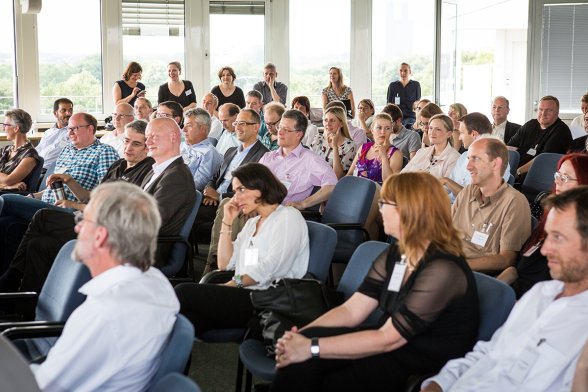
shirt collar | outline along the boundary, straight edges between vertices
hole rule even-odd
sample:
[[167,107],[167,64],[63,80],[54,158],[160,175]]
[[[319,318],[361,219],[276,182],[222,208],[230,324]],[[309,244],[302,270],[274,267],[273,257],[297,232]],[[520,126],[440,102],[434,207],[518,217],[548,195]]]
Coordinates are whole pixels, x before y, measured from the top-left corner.
[[[299,143],[297,147],[292,150],[288,155],[292,155],[296,157],[299,157],[304,149],[302,143]],[[281,148],[280,146],[276,151],[280,156],[284,157],[283,150],[282,146]]]
[[480,188],[476,185],[471,185],[475,187],[475,190],[469,202],[478,201],[481,207],[492,204],[499,200],[507,189],[508,185],[503,178],[501,184],[495,193],[488,197],[483,196]]
[[111,268],[96,276],[82,286],[78,291],[86,296],[99,295],[111,288],[119,284],[136,278],[142,274],[141,270],[128,264],[124,264]]
[[177,155],[159,164],[155,162],[152,166],[153,173],[154,173],[153,177],[155,177],[162,173],[172,162],[181,157],[181,155]]

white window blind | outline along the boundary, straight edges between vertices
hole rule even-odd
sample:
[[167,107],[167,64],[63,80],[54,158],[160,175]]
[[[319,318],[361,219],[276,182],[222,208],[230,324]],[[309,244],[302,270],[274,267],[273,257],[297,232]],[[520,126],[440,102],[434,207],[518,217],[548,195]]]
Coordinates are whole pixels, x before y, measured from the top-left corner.
[[184,36],[184,0],[122,0],[122,21],[123,35],[180,36]]
[[545,4],[543,10],[541,56],[540,89],[542,95],[554,95],[560,100],[560,111],[578,111],[581,97],[588,89],[588,31],[588,3],[578,3],[576,4]]
[[210,14],[222,14],[245,15],[265,15],[265,1],[210,1],[210,6],[209,10]]

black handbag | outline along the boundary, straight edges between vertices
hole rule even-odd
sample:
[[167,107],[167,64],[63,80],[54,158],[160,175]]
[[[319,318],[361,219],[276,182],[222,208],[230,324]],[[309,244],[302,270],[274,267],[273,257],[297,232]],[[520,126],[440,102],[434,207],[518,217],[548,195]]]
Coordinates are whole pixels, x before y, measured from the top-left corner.
[[285,331],[294,326],[301,327],[309,323],[327,311],[343,303],[343,297],[341,293],[327,287],[319,281],[312,279],[295,279],[285,278],[273,282],[271,287],[265,290],[252,290],[250,294],[252,304],[258,316],[267,356],[271,357],[275,356],[275,344]]

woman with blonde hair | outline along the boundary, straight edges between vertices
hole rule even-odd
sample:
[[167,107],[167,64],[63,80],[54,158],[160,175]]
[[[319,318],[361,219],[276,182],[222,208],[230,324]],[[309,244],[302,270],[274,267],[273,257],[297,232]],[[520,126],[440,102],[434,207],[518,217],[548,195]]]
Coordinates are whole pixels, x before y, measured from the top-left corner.
[[424,171],[433,174],[436,178],[449,177],[460,155],[452,146],[450,142],[453,132],[453,124],[451,118],[443,114],[438,114],[433,116],[427,124],[428,138],[431,144],[429,147],[421,148],[402,170],[404,172]]
[[[290,391],[357,390],[384,391],[401,389],[410,374],[436,372],[450,359],[462,356],[471,349],[476,340],[478,325],[478,300],[475,279],[464,257],[460,236],[454,227],[447,194],[437,179],[426,173],[404,173],[390,176],[384,183],[380,195],[380,205],[386,233],[398,241],[375,260],[362,285],[344,304],[328,312],[300,330],[295,327],[285,333],[276,346],[277,372],[272,391]],[[375,328],[360,328],[362,324],[377,307],[384,312]]]
[[323,109],[326,113],[326,107],[329,102],[336,100],[342,101],[345,105],[347,109],[347,115],[351,118],[355,118],[355,102],[351,88],[345,85],[343,79],[343,74],[341,68],[335,67],[331,67],[329,70],[329,83],[326,88],[323,89],[322,96]]
[[452,103],[449,107],[447,114],[452,120],[453,124],[453,141],[452,143],[454,148],[459,151],[461,150],[462,144],[461,140],[459,138],[459,119],[468,114],[468,112],[466,108],[463,104],[459,103]]
[[338,178],[343,177],[348,171],[355,157],[356,147],[350,135],[345,112],[341,107],[330,107],[325,113],[323,118],[324,132],[317,135],[310,145],[311,150],[323,158],[332,166],[334,171]]

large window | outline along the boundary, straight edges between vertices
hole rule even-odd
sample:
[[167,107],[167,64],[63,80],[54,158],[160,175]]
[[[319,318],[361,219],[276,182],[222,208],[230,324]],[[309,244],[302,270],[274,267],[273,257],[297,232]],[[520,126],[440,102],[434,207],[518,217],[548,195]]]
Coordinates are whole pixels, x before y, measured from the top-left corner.
[[15,82],[14,61],[15,57],[14,46],[14,30],[13,5],[13,1],[0,1],[0,37],[2,37],[2,45],[0,45],[0,113],[4,113],[8,110],[16,106],[15,90],[14,89]]
[[265,23],[265,3],[261,1],[210,1],[210,79],[212,86],[220,83],[218,76],[219,69],[224,66],[229,66],[233,68],[237,77],[236,84],[246,93],[252,89],[253,85],[262,79],[264,61]]
[[[184,0],[122,0],[123,58],[120,72],[121,76],[128,62],[135,61],[141,64],[143,70],[141,82],[146,86],[146,96],[156,106],[159,86],[167,81],[167,63],[178,60],[184,66]],[[180,77],[186,80],[186,71],[183,67]],[[112,100],[110,90],[107,94],[108,99]],[[197,97],[200,92],[196,91]]]
[[386,95],[388,86],[391,82],[399,79],[399,67],[402,62],[410,63],[413,74],[411,78],[420,82],[422,97],[432,98],[433,92],[434,48],[434,38],[435,2],[431,0],[373,0],[372,31],[372,98],[376,106],[383,107],[386,103]]
[[92,113],[102,113],[102,72],[101,59],[100,0],[53,0],[43,2],[42,12],[38,16],[38,36],[40,99],[41,114],[51,114],[54,99],[66,96],[74,102],[75,111],[86,111]]
[[521,123],[525,122],[525,102],[526,62],[528,0],[491,0],[484,2],[464,0],[443,1],[442,11],[441,66],[440,85],[441,83],[440,102],[445,111],[448,105],[455,102],[463,103],[469,112],[478,111],[490,116],[491,100],[493,96],[504,95],[510,100],[510,110],[509,120]]
[[[350,0],[345,0],[290,0],[290,29],[289,33],[290,45],[290,75],[289,96],[292,98],[298,95],[305,95],[310,99],[312,107],[322,107],[321,95],[323,90],[329,83],[329,68],[333,66],[342,68],[345,84],[353,89],[353,82],[350,78]],[[360,97],[355,97],[356,103]]]

